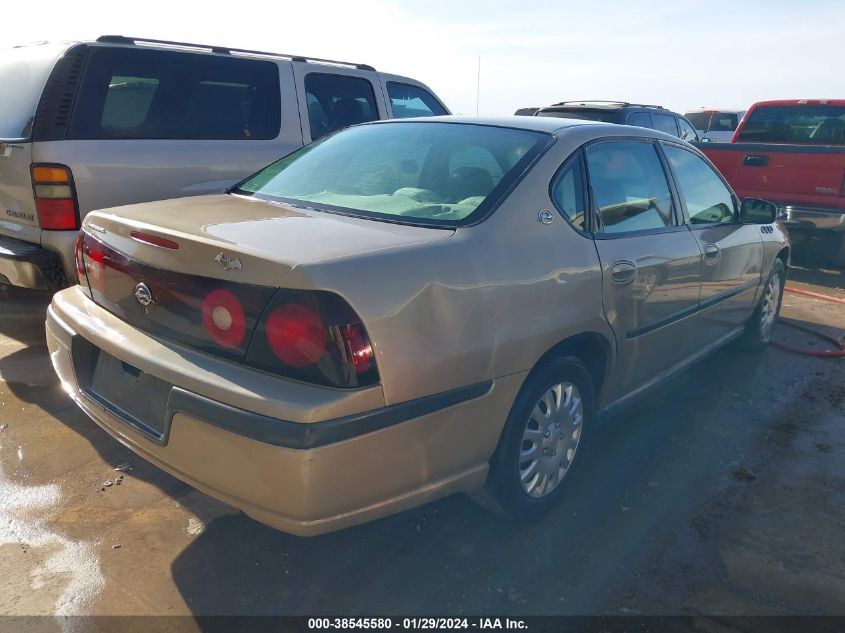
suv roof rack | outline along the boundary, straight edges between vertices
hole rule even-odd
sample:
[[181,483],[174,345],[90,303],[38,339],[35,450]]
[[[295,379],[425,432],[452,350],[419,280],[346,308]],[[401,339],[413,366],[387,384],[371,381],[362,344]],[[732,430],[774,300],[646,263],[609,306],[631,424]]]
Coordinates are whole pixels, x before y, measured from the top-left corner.
[[252,50],[172,41],[147,38],[131,37],[119,35],[104,35],[97,38],[96,42],[134,45],[139,43],[191,49],[207,50],[213,53],[227,55],[234,53],[250,55],[257,55],[288,59],[292,61],[323,63],[353,67],[360,70],[375,71],[375,68],[367,64],[356,63],[320,58]]
[[563,101],[554,104],[550,107],[572,105],[582,105],[586,106],[593,105],[613,105],[621,107],[639,107],[661,109],[666,109],[662,106],[658,105],[632,103],[621,101],[599,100],[592,100]]

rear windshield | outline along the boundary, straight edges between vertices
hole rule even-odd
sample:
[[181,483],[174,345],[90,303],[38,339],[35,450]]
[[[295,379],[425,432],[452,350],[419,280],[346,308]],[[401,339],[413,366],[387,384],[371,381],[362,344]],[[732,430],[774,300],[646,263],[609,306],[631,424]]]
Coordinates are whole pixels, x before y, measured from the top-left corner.
[[535,116],[547,117],[568,118],[573,119],[597,121],[611,123],[616,123],[619,119],[618,111],[594,110],[574,109],[568,110],[540,110]]
[[735,113],[729,113],[714,111],[690,113],[684,115],[697,130],[709,131],[726,132],[734,131],[738,124],[738,115]]
[[70,126],[69,137],[77,139],[272,139],[278,135],[280,127],[280,95],[278,66],[270,61],[178,52],[117,47],[100,47],[92,49]]
[[737,139],[738,141],[753,142],[819,144],[832,144],[841,145],[845,144],[845,106],[839,105],[795,105],[759,106],[749,113]]
[[314,208],[413,224],[452,226],[467,224],[484,215],[538,154],[552,139],[551,135],[529,131],[480,125],[418,122],[365,125],[348,129],[298,150],[242,182],[233,192],[293,203],[305,203]]
[[34,45],[0,50],[0,139],[9,140],[24,140],[29,138],[37,106],[48,77],[60,54],[60,49],[53,45]]

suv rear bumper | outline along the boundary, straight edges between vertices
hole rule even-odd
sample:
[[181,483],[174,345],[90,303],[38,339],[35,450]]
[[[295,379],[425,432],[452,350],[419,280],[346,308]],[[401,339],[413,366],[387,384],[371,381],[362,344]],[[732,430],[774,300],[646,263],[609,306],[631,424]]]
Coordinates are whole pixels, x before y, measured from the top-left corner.
[[54,253],[37,245],[10,237],[0,235],[0,282],[26,288],[56,291],[67,285],[67,281],[60,258]]
[[838,209],[829,209],[810,207],[805,207],[783,203],[779,203],[778,207],[780,219],[788,230],[845,232],[845,211]]

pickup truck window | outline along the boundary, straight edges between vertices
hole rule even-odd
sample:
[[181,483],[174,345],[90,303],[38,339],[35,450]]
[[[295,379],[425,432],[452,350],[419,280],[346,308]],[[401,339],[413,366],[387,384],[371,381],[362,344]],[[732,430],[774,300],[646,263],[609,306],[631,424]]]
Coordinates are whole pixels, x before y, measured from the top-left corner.
[[760,106],[752,110],[738,132],[737,141],[742,142],[794,143],[803,144],[845,144],[845,106],[829,105],[794,104],[796,105],[782,105]]
[[732,194],[715,172],[707,163],[694,153],[672,145],[664,145],[664,152],[674,172],[690,218],[690,223],[694,225],[734,223],[736,219],[736,211]]

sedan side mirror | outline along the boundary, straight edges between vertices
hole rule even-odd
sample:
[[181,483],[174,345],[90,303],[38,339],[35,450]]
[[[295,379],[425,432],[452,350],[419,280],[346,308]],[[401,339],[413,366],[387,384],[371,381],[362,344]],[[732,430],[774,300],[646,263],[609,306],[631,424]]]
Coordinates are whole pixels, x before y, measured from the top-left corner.
[[777,206],[771,202],[754,198],[745,198],[742,202],[740,210],[740,219],[743,224],[772,224],[776,219],[778,212]]

